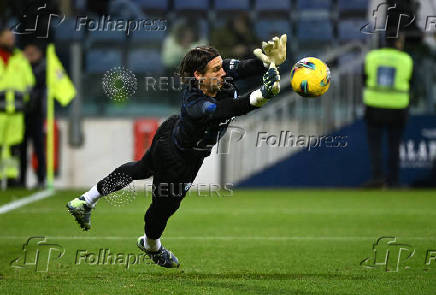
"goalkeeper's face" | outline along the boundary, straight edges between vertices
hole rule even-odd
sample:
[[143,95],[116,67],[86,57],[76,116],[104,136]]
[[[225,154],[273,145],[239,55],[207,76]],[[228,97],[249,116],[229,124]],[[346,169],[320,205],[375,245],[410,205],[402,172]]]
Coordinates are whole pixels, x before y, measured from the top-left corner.
[[221,56],[218,56],[213,59],[209,61],[203,74],[196,71],[195,74],[195,78],[199,81],[200,89],[207,95],[214,97],[219,90],[220,90],[222,86],[224,81],[224,77],[226,74],[222,66],[223,61]]

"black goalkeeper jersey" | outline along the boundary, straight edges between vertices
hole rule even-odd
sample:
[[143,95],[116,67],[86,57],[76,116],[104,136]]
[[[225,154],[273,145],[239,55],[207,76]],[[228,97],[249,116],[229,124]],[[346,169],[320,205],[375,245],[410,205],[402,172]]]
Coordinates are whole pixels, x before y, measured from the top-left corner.
[[239,95],[238,91],[234,84],[237,80],[247,78],[254,75],[259,75],[264,73],[265,69],[262,62],[257,59],[251,59],[243,61],[232,59],[225,59],[223,62],[223,68],[226,73],[225,81],[222,87],[215,97],[209,97],[196,87],[191,87],[185,86],[182,92],[182,101],[180,118],[174,127],[172,137],[174,143],[180,151],[198,151],[204,156],[210,155],[212,148],[225,133],[230,122],[236,116],[243,115],[257,108],[250,104],[249,93],[245,95]]

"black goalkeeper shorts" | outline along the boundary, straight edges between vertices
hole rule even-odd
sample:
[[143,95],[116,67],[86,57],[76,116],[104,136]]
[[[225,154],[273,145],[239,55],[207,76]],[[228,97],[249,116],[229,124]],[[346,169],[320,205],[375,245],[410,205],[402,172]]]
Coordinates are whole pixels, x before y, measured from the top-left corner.
[[166,183],[192,183],[196,176],[204,160],[204,156],[179,150],[174,143],[172,135],[174,127],[180,117],[177,114],[166,119],[157,130],[152,142],[151,146],[144,157],[149,156],[151,160],[154,178],[153,183],[165,182]]
[[186,195],[200,168],[203,162],[204,157],[194,154],[189,154],[184,151],[180,151],[175,145],[173,141],[172,135],[174,127],[180,116],[172,116],[163,122],[156,132],[150,148],[145,154],[141,162],[152,164],[153,183],[152,194],[152,201],[144,217],[145,225],[144,230],[147,237],[154,239],[160,238],[167,224],[169,217],[174,214],[179,207],[182,200]]

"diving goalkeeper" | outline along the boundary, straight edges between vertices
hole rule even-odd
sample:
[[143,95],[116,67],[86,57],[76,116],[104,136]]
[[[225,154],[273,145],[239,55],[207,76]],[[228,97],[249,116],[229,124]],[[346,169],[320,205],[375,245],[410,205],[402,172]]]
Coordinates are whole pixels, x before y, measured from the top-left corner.
[[[161,244],[160,238],[166,226],[169,217],[175,213],[197,175],[205,157],[209,156],[213,147],[226,131],[231,120],[236,116],[244,115],[260,107],[280,92],[280,76],[276,67],[286,60],[286,34],[262,43],[262,49],[258,48],[253,53],[259,58],[241,61],[233,59],[223,59],[215,48],[204,46],[198,47],[189,51],[181,61],[179,73],[183,82],[181,111],[179,115],[173,115],[163,122],[156,132],[150,147],[140,161],[127,163],[117,168],[80,197],[68,202],[67,207],[83,230],[89,230],[91,226],[90,215],[99,198],[119,190],[126,186],[133,180],[145,179],[153,176],[152,201],[145,215],[144,235],[138,238],[137,245],[144,252],[157,264],[163,267],[172,268],[179,266],[179,262],[172,252],[164,248]],[[233,83],[239,79],[243,79],[253,75],[263,75],[261,88],[245,95],[240,95]]]

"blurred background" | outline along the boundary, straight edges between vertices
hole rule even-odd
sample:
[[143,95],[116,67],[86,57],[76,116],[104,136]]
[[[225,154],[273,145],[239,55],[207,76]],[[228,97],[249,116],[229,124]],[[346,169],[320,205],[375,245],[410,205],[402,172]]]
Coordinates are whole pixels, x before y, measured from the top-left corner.
[[[116,0],[3,1],[0,8],[2,25],[13,30],[16,47],[24,52],[31,65],[40,93],[30,89],[31,101],[38,105],[24,109],[27,131],[11,156],[3,156],[3,164],[15,157],[21,164],[15,166],[19,173],[8,177],[3,171],[3,179],[8,178],[7,184],[30,187],[45,185],[45,165],[38,165],[44,158],[43,122],[46,115],[46,87],[43,74],[38,74],[38,65],[46,58],[47,44],[54,44],[57,55],[75,88],[76,96],[66,107],[56,102],[55,108],[56,120],[54,140],[55,188],[79,188],[90,186],[122,163],[139,159],[149,145],[159,123],[170,115],[180,111],[180,93],[172,79],[183,56],[189,49],[201,44],[209,44],[217,48],[224,58],[254,58],[252,51],[273,36],[287,33],[287,62],[280,66],[282,90],[280,95],[260,110],[235,120],[227,135],[206,161],[197,178],[198,183],[233,184],[239,187],[359,187],[376,178],[372,173],[363,99],[365,84],[364,65],[367,52],[383,46],[387,28],[397,28],[405,36],[404,49],[413,59],[414,69],[410,84],[410,101],[407,111],[409,115],[398,148],[399,179],[392,185],[404,187],[436,186],[436,4],[431,0],[376,1],[354,0]],[[317,56],[327,63],[332,73],[330,89],[323,97],[314,99],[300,97],[290,90],[289,74],[294,63],[305,56]],[[303,146],[257,145],[260,131],[277,136],[286,131],[307,137],[340,136],[345,144],[339,147],[322,144],[310,150]],[[131,71],[138,83],[133,95],[122,103],[106,97],[102,83],[105,73],[121,66]],[[108,19],[113,20],[144,20],[144,29],[126,34],[122,24],[118,30],[95,29],[95,24],[103,26]],[[238,84],[241,91],[246,92],[260,84],[260,77]],[[390,150],[385,148],[379,161],[385,171],[390,169],[387,160]],[[161,87],[147,87],[150,76],[159,82],[160,77],[168,77]],[[82,20],[90,22],[88,27],[80,25]]]

